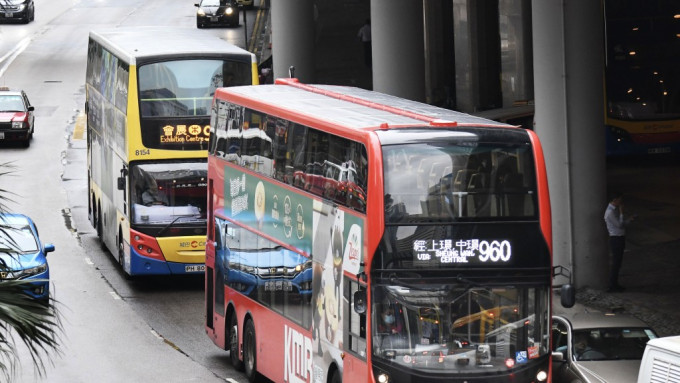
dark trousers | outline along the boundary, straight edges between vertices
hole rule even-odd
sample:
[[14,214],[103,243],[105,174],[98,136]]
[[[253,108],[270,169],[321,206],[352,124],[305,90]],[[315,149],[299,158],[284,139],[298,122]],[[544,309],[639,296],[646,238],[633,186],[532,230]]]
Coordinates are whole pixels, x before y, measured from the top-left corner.
[[372,64],[372,52],[371,41],[367,41],[363,42],[364,49],[364,53],[365,65],[369,68],[371,68]]
[[610,276],[610,288],[614,288],[619,286],[618,280],[618,276],[622,263],[625,246],[625,236],[610,236],[609,239],[612,256],[612,260]]

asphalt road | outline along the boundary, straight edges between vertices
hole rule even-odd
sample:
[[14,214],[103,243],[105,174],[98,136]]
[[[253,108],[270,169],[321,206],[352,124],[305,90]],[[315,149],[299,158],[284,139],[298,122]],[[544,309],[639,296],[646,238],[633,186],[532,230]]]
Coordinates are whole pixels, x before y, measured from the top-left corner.
[[[10,208],[30,215],[37,222],[43,241],[55,243],[56,251],[49,256],[53,295],[59,301],[64,328],[59,355],[53,355],[44,377],[35,376],[26,350],[22,349],[18,357],[22,364],[16,381],[77,382],[130,382],[246,381],[242,374],[233,370],[228,363],[228,353],[215,347],[203,331],[203,278],[153,278],[125,280],[110,254],[102,249],[87,217],[87,176],[82,114],[88,33],[90,29],[132,25],[174,25],[195,28],[195,9],[193,2],[165,1],[106,0],[93,2],[74,0],[36,0],[36,20],[28,24],[0,24],[0,84],[25,90],[36,109],[36,131],[30,148],[0,142],[0,163],[12,162],[16,168],[13,177],[3,177],[0,186],[15,194]],[[236,45],[245,47],[243,25],[238,28],[214,28],[207,31]],[[248,23],[256,19],[254,10],[248,12]]]

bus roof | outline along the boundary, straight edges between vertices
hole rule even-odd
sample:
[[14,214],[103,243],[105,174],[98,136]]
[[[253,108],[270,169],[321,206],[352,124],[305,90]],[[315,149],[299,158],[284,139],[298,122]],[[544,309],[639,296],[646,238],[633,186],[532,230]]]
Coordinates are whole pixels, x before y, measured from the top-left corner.
[[351,129],[382,129],[408,126],[429,127],[474,126],[514,127],[510,125],[479,117],[389,95],[359,88],[345,86],[300,84],[296,79],[278,79],[275,85],[268,85],[233,87],[217,89],[216,96],[220,99],[229,94],[244,102],[245,106],[258,109],[287,111],[321,121],[325,121]]
[[186,28],[154,26],[140,26],[138,27],[124,27],[96,30],[90,31],[90,38],[97,42],[117,56],[135,66],[137,61],[142,61],[149,59],[182,57],[186,55],[213,57],[233,54],[239,56],[246,54],[250,56],[250,63],[256,60],[254,55],[247,51],[229,43],[208,32],[192,28]]

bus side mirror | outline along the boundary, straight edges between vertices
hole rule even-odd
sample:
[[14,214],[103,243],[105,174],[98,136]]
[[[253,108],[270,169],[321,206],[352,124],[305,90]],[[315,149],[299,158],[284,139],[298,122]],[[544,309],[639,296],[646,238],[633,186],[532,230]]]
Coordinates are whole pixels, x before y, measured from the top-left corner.
[[566,308],[570,308],[574,306],[575,302],[575,288],[570,284],[566,284],[561,286],[560,293],[560,298],[562,306]]
[[128,175],[128,171],[127,168],[123,167],[120,171],[120,175],[117,179],[117,189],[120,190],[125,191],[126,181],[126,176]]
[[552,354],[552,358],[553,362],[563,362],[565,361],[564,354],[563,352],[559,351],[553,351]]
[[364,314],[366,311],[366,290],[359,290],[354,293],[353,298],[353,305],[354,311],[358,314]]

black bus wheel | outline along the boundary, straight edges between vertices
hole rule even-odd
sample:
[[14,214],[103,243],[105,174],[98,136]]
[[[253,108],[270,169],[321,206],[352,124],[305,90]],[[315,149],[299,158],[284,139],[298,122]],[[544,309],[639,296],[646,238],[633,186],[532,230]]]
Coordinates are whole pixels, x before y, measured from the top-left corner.
[[256,339],[255,328],[252,320],[248,320],[244,328],[243,353],[243,359],[245,374],[249,382],[252,383],[256,382],[257,378],[256,345]]
[[242,371],[244,366],[242,361],[239,358],[238,330],[238,323],[237,318],[235,313],[230,314],[230,321],[228,331],[228,336],[230,356],[230,360],[233,367],[238,371]]
[[342,382],[342,378],[338,370],[336,369],[335,369],[332,374],[330,381],[330,383],[340,383]]
[[126,280],[131,280],[132,278],[130,274],[125,271],[124,264],[124,243],[122,237],[122,231],[119,230],[118,243],[118,262],[121,268],[121,270]]

